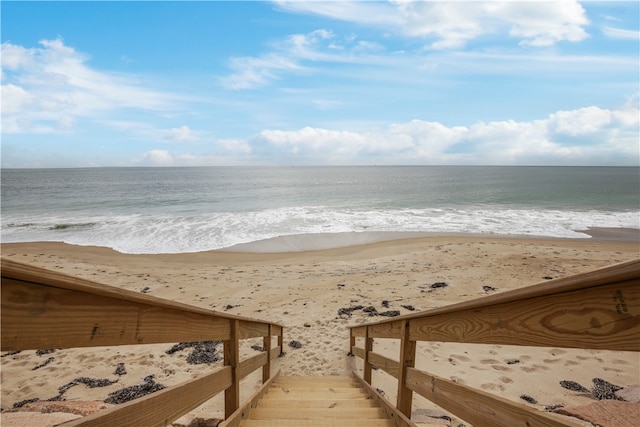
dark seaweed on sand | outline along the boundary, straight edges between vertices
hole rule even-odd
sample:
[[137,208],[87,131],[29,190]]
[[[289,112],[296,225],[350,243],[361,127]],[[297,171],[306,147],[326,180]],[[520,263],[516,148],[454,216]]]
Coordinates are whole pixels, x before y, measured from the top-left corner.
[[145,377],[142,384],[132,386],[124,388],[115,392],[110,393],[108,398],[105,399],[105,403],[114,404],[121,404],[155,392],[167,388],[163,385],[155,382],[153,375]]
[[14,403],[12,407],[15,409],[21,408],[23,406],[29,403],[32,403],[40,401],[40,399],[38,398],[30,398],[32,399],[28,399],[17,402]]
[[190,364],[209,364],[217,362],[222,359],[218,352],[217,346],[222,342],[220,341],[205,341],[201,342],[184,342],[174,345],[173,347],[166,351],[166,354],[173,354],[184,349],[189,348],[193,349],[187,357],[187,362]]
[[623,400],[615,394],[615,392],[623,389],[623,387],[618,386],[600,378],[593,378],[594,387],[590,390],[578,383],[573,381],[560,381],[561,386],[566,389],[582,393],[589,393],[594,398],[598,400]]

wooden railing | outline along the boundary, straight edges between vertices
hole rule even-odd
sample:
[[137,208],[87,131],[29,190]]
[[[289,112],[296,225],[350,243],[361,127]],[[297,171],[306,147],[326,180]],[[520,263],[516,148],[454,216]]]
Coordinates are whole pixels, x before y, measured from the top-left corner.
[[[34,349],[111,346],[139,344],[214,341],[224,341],[224,366],[210,373],[98,413],[66,423],[65,426],[163,426],[176,419],[220,393],[224,392],[225,419],[240,408],[240,380],[261,367],[263,384],[271,377],[271,360],[282,354],[283,330],[282,325],[213,312],[209,310],[105,285],[2,258],[1,264],[1,352]],[[244,339],[263,337],[263,352],[245,360],[240,360],[239,342]],[[277,345],[272,345],[272,337],[277,337]]]
[[[486,392],[469,387],[415,368],[417,342],[443,342],[577,348],[640,352],[640,259],[586,273],[558,279],[503,293],[375,323],[350,328],[350,343],[352,353],[363,360],[363,378],[370,385],[373,365],[398,379],[396,407],[410,419],[412,410],[412,394],[415,392],[446,410],[475,425],[505,426],[576,426],[572,419],[549,414]],[[399,359],[393,360],[372,351],[375,338],[400,340]],[[356,340],[363,343],[359,347]]]

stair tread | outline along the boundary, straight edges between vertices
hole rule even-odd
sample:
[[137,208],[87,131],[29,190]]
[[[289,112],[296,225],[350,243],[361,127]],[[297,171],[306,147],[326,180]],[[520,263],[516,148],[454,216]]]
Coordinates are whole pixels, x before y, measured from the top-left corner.
[[261,399],[256,407],[261,408],[328,408],[332,406],[335,407],[378,407],[375,401],[371,399],[287,399],[289,400],[281,399]]
[[269,389],[249,412],[248,418],[241,420],[240,427],[269,427],[278,426],[287,427],[291,426],[302,427],[335,427],[341,425],[372,427],[380,427],[395,426],[395,422],[387,417],[385,410],[378,405],[352,377],[279,376],[271,385]]
[[371,408],[337,407],[331,408],[289,408],[285,411],[281,408],[255,408],[250,411],[249,419],[315,419],[319,418],[330,419],[386,419],[386,414],[382,408],[375,407]]
[[[256,420],[246,419],[241,422],[240,426],[243,427],[336,427],[337,424],[335,419],[328,419],[288,420],[284,419],[262,420]],[[367,419],[357,420],[349,420],[348,425],[351,427],[394,427],[396,426],[395,422],[389,419]]]

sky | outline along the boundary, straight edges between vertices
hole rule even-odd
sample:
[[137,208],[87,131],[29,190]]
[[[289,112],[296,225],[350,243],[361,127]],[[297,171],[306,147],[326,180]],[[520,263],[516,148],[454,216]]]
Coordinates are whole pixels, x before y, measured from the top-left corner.
[[640,47],[639,2],[635,1],[367,1],[173,1],[41,2],[4,0],[0,3],[2,48],[1,55],[1,164],[3,168],[142,166],[313,165],[583,165],[640,166]]

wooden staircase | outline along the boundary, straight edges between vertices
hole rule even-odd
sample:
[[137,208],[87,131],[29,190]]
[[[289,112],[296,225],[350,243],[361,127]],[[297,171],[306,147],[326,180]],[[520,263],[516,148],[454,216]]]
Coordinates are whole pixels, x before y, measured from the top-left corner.
[[246,427],[269,426],[316,426],[320,427],[355,426],[375,427],[380,426],[396,426],[396,422],[387,416],[386,411],[351,377],[343,377],[331,376],[326,377],[312,376],[278,376],[254,407],[250,409],[247,418],[241,421],[240,426]]

